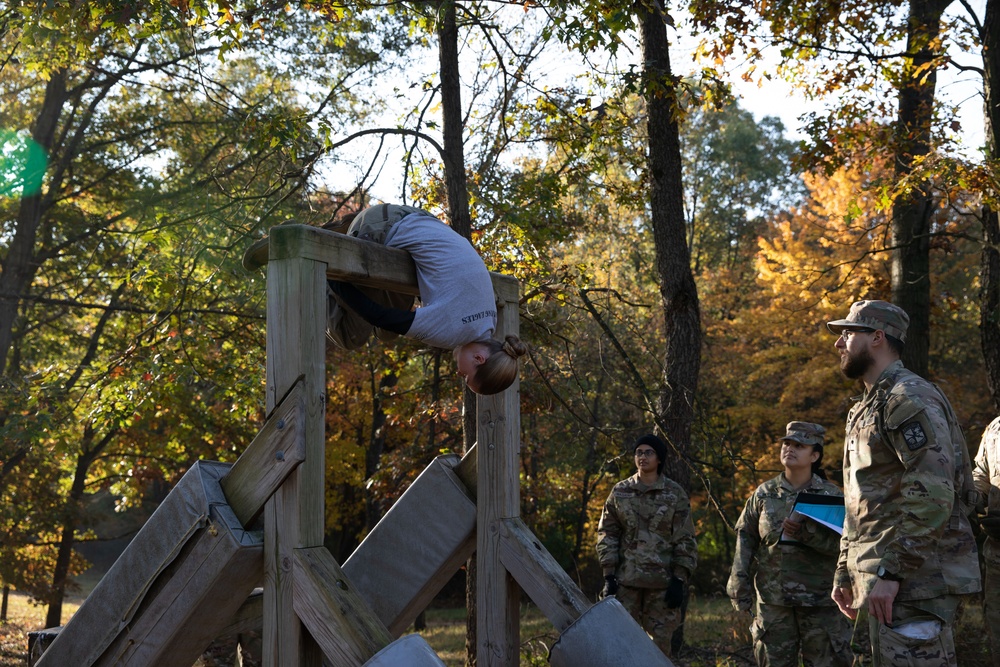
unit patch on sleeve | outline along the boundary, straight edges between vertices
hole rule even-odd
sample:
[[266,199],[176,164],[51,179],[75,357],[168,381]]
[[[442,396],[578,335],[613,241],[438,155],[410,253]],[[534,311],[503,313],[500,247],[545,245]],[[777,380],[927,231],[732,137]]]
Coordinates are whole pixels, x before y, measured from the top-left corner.
[[902,435],[908,447],[911,451],[915,451],[927,444],[928,440],[927,436],[922,426],[918,420],[904,426],[902,430]]

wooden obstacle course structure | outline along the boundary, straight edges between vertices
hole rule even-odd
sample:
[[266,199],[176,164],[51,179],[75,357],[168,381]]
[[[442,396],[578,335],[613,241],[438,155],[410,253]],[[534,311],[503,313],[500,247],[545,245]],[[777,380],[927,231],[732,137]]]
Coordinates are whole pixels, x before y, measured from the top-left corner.
[[[433,651],[416,635],[394,641],[474,549],[477,561],[477,656],[481,667],[516,667],[519,663],[519,601],[522,588],[567,640],[566,656],[631,655],[646,667],[671,666],[629,616],[607,608],[623,610],[615,599],[592,605],[520,519],[519,475],[520,411],[517,381],[502,394],[478,397],[477,445],[460,460],[453,456],[436,459],[394,506],[342,568],[322,545],[324,528],[327,280],[331,278],[407,294],[418,294],[415,268],[408,253],[306,225],[273,227],[267,243],[254,244],[244,259],[248,269],[267,264],[267,423],[219,484],[228,510],[244,527],[263,517],[262,562],[243,571],[247,592],[263,580],[263,596],[239,611],[241,626],[251,623],[259,607],[262,618],[262,663],[267,667],[348,667],[398,664],[435,665]],[[518,333],[518,283],[510,277],[492,273],[498,313],[497,338]],[[209,587],[224,578],[220,562],[188,562],[190,534],[169,534],[176,541],[174,570],[196,570]],[[608,627],[598,640],[610,645],[604,653],[588,650],[594,632],[569,632],[597,612],[625,628]],[[158,616],[162,635],[175,637],[186,628],[180,620],[208,602],[193,599],[171,616]],[[214,615],[199,613],[198,641],[231,625],[236,606]],[[149,667],[170,662],[129,662],[105,654],[80,666],[123,665]],[[43,655],[39,666],[59,665],[61,634]],[[610,667],[621,662],[601,656],[595,661],[577,662],[577,667]],[[74,627],[80,612],[66,625],[65,638],[82,636]],[[626,637],[630,647],[615,650],[616,637]],[[160,604],[155,596],[142,602],[143,609]],[[433,547],[422,542],[423,532],[433,534]],[[123,601],[107,596],[113,609]],[[116,585],[109,572],[107,587]],[[143,539],[132,542],[141,551]]]

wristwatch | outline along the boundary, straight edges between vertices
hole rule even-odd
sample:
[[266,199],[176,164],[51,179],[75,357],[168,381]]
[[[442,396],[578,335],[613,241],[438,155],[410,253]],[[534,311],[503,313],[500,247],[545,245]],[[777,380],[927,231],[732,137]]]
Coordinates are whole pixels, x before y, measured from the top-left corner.
[[902,581],[902,577],[896,574],[894,574],[888,571],[883,566],[879,565],[877,569],[876,574],[878,578],[889,581],[893,581],[898,582]]

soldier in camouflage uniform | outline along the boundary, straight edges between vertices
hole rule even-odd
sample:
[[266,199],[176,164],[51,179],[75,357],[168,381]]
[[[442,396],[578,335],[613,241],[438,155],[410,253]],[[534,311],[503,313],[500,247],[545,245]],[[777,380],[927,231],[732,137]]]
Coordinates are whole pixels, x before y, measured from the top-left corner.
[[688,496],[679,485],[661,473],[667,450],[662,440],[653,435],[639,437],[633,448],[638,473],[615,485],[605,504],[598,529],[597,553],[605,576],[605,586],[601,596],[614,595],[651,637],[666,656],[671,656],[671,636],[682,621],[681,608],[685,587],[697,564],[697,549]]
[[986,512],[986,516],[980,517],[980,526],[987,535],[983,548],[984,577],[983,586],[983,611],[985,623],[989,631],[991,647],[991,655],[1000,660],[1000,416],[990,423],[983,434],[975,461],[973,475],[976,488],[979,493],[979,512]]
[[949,401],[936,386],[904,368],[899,359],[909,320],[903,309],[883,301],[854,302],[846,319],[828,323],[828,328],[839,336],[836,343],[844,376],[864,381],[865,391],[848,414],[844,459],[846,518],[832,596],[849,619],[857,618],[859,610],[868,611],[874,666],[909,665],[956,665],[953,626],[962,595],[980,591],[980,576],[976,546],[967,513],[976,496],[972,483],[971,464],[961,430]]
[[[793,420],[786,427],[786,434],[781,440],[781,460],[785,472],[759,486],[748,500],[736,526],[737,544],[727,591],[736,610],[755,614],[751,630],[757,664],[762,667],[798,667],[801,658],[806,667],[849,667],[852,663],[850,626],[829,596],[838,555],[840,537],[837,532],[809,519],[796,521],[789,518],[799,492],[842,497],[840,488],[826,480],[821,467],[825,429],[821,425]],[[795,543],[778,543],[783,534]]]

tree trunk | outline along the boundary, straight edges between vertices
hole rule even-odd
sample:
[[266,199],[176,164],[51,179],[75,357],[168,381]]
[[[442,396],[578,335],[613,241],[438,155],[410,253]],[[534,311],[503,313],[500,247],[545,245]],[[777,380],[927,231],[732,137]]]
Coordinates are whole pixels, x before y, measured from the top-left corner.
[[[75,543],[75,533],[79,524],[88,471],[99,450],[91,450],[86,442],[93,440],[92,426],[87,425],[83,436],[84,444],[82,453],[78,456],[70,491],[66,503],[54,570],[45,623],[46,629],[61,626],[63,600],[68,581],[68,577]],[[105,438],[105,443],[111,438]]]
[[699,300],[690,264],[683,207],[682,170],[677,110],[676,77],[672,74],[666,28],[666,16],[655,2],[640,9],[644,66],[644,95],[646,104],[649,149],[648,162],[651,216],[656,263],[664,314],[666,349],[661,389],[657,398],[657,420],[660,432],[668,442],[668,454],[663,471],[684,488],[690,491],[690,473],[686,460],[693,418],[693,403],[699,377],[701,336]]
[[8,619],[8,606],[10,586],[4,583],[2,590],[2,601],[0,601],[0,622],[6,622]]
[[[0,376],[5,375],[7,358],[12,344],[19,305],[33,279],[38,265],[34,260],[36,238],[47,204],[45,195],[40,191],[21,200],[13,235],[0,274]],[[32,139],[50,155],[61,111],[68,97],[66,86],[67,77],[64,69],[53,73],[47,85],[43,103],[32,131]]]
[[593,491],[591,487],[591,480],[598,466],[597,447],[599,434],[601,403],[606,375],[602,373],[598,375],[598,380],[592,407],[592,414],[590,428],[590,436],[586,453],[580,495],[580,501],[575,530],[574,547],[572,557],[577,576],[579,574],[579,562],[583,548],[584,535],[588,517],[588,507]]
[[[460,71],[458,57],[458,32],[455,1],[446,0],[440,3],[438,28],[442,110],[444,175],[448,200],[449,222],[454,230],[471,241],[471,221],[466,184],[464,153]],[[471,667],[476,665],[476,621],[475,555],[467,562],[467,632],[466,641],[467,657],[466,664]],[[476,395],[466,387],[464,394],[463,438],[466,452],[476,442]]]
[[441,3],[439,22],[439,47],[443,136],[443,158],[448,206],[449,222],[454,230],[471,241],[471,221],[466,183],[463,136],[464,132],[461,97],[461,85],[458,55],[458,32],[455,2],[450,0]]
[[[916,373],[926,376],[928,367],[930,304],[930,234],[934,203],[929,182],[909,189],[894,202],[890,232],[892,301],[906,311],[910,319],[903,359],[905,365]],[[941,14],[953,0],[911,0],[908,23],[907,58],[899,91],[899,106],[895,132],[895,175],[898,180],[911,174],[915,161],[930,152],[933,111],[936,89],[936,68],[929,65],[937,55]]]
[[[980,316],[981,343],[987,372],[988,383],[995,409],[1000,411],[1000,219],[998,215],[1000,192],[992,192],[993,205],[984,205],[983,212],[984,238],[981,265]],[[1000,158],[1000,0],[988,0],[985,12],[982,37],[984,65],[985,125],[988,158],[994,160]]]

